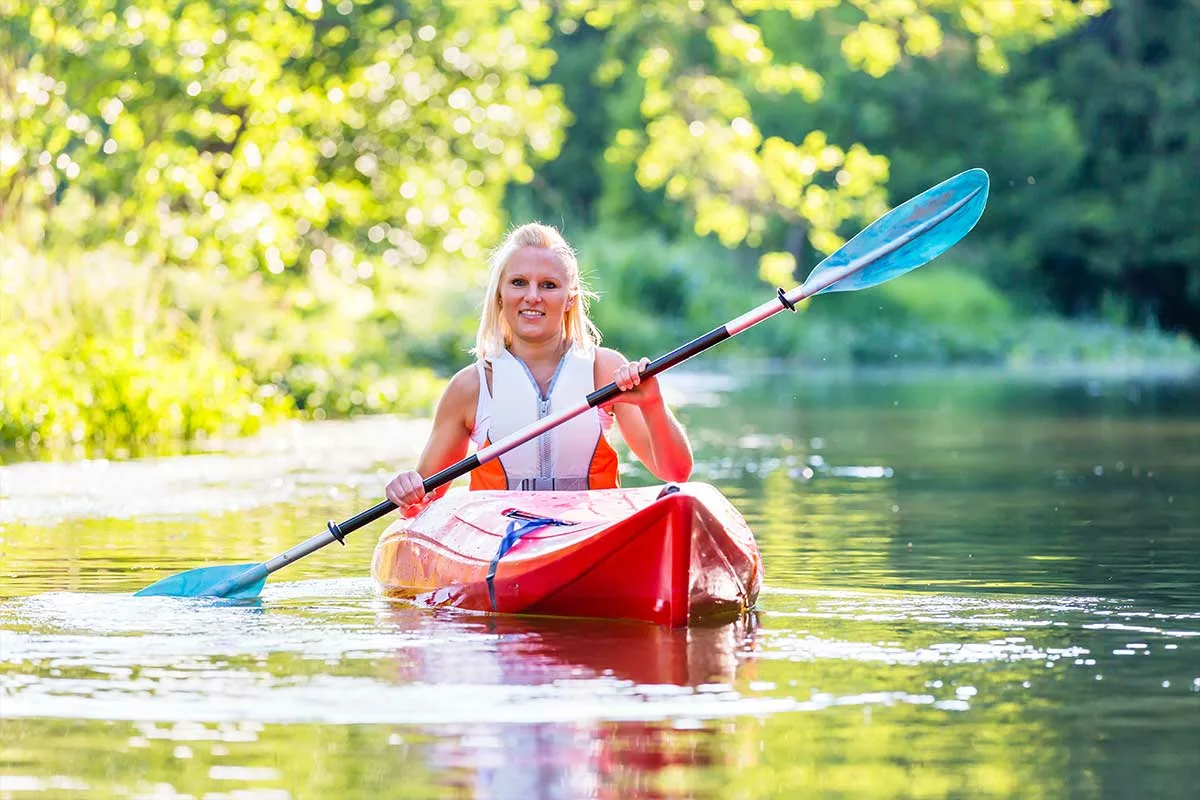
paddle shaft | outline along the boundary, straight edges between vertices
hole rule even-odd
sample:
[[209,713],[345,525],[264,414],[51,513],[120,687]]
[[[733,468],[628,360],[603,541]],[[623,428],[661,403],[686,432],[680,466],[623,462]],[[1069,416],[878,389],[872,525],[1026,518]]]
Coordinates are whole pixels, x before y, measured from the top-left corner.
[[[803,284],[786,293],[780,288],[776,297],[650,362],[641,374],[647,377],[656,376],[786,309],[794,311],[797,303],[851,276],[878,260],[900,249],[956,213],[978,195],[976,190],[941,209],[929,219],[874,249],[850,261],[843,268],[821,271],[819,265]],[[528,426],[423,480],[426,494],[441,487],[589,410],[610,402],[623,391],[614,382],[592,392],[579,404],[551,415]],[[386,500],[340,523],[329,522],[326,531],[316,535],[270,560],[217,584],[207,595],[223,596],[245,587],[335,541],[344,542],[345,536],[381,518],[397,508],[390,500]]]

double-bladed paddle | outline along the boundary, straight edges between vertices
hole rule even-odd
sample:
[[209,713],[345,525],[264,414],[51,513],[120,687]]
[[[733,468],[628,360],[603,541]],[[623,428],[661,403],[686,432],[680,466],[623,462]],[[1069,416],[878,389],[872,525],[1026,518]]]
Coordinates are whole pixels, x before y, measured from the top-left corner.
[[[853,291],[877,285],[924,265],[957,243],[973,228],[985,209],[989,185],[987,173],[981,169],[971,169],[940,183],[878,218],[861,232],[815,267],[803,284],[786,293],[780,288],[776,297],[652,361],[641,374],[654,377],[785,309],[795,310],[796,302],[823,292]],[[398,508],[387,500],[341,523],[329,522],[325,531],[263,563],[197,568],[165,578],[136,593],[141,596],[211,597],[245,599],[256,597],[270,574],[335,541],[344,542],[345,536]],[[614,382],[589,394],[581,403],[540,420],[423,480],[426,493],[449,483],[584,412],[613,400],[621,391]]]

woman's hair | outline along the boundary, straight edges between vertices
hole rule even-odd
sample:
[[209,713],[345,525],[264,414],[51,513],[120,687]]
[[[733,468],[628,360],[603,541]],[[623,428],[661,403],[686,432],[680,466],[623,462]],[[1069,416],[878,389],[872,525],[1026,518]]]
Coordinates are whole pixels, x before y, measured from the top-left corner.
[[501,313],[500,283],[507,263],[517,251],[525,247],[545,248],[554,253],[568,273],[568,293],[575,300],[565,309],[564,332],[568,346],[578,347],[588,353],[600,343],[600,332],[588,317],[589,302],[597,296],[583,283],[575,252],[556,228],[535,222],[514,228],[490,256],[490,273],[482,305],[482,313],[474,347],[471,351],[478,359],[489,360],[499,355],[511,342],[512,334]]

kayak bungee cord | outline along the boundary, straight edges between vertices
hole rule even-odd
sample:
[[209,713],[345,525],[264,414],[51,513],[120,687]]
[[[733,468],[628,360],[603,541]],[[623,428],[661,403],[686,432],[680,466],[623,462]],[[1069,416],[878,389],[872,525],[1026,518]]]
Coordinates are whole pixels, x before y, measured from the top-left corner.
[[[988,197],[989,177],[983,169],[970,169],[938,184],[879,217],[848,242],[817,265],[802,284],[786,293],[781,287],[769,301],[704,334],[649,363],[641,373],[648,378],[659,374],[786,309],[795,312],[798,302],[821,293],[859,290],[888,281],[926,264],[961,240],[981,218]],[[257,597],[268,575],[336,541],[344,544],[345,536],[397,509],[396,505],[388,499],[340,523],[328,522],[326,530],[263,563],[197,568],[165,578],[136,593],[141,596],[211,597],[245,599]],[[591,393],[579,404],[546,417],[424,479],[423,484],[426,493],[443,486],[581,414],[613,400],[622,390],[613,382]]]

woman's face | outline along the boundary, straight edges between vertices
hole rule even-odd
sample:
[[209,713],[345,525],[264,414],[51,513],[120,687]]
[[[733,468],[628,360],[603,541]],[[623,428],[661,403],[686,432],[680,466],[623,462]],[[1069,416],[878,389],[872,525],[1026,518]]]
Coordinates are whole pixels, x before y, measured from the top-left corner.
[[506,265],[502,274],[499,288],[502,316],[514,338],[533,343],[545,342],[563,336],[566,310],[575,302],[571,295],[568,270],[550,249],[538,247],[523,247],[515,252]]

